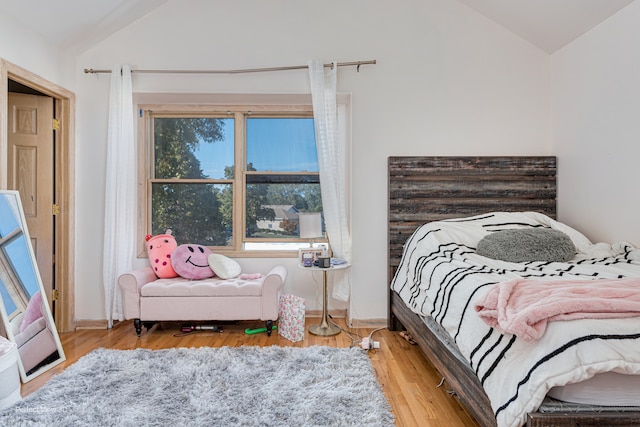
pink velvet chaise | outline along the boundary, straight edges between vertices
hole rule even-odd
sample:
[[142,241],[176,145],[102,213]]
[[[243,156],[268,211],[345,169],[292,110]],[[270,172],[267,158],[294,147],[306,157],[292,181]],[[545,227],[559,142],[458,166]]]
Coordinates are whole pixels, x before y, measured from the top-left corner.
[[267,334],[271,335],[274,322],[278,319],[279,299],[287,274],[286,267],[276,264],[269,273],[256,279],[243,279],[239,277],[225,280],[215,277],[209,279],[191,280],[179,277],[168,279],[158,279],[151,267],[142,268],[121,275],[118,280],[119,285],[122,292],[124,315],[126,319],[133,319],[137,335],[140,336],[143,324],[149,330],[154,323],[161,321],[221,321],[244,320],[261,320],[266,322]]

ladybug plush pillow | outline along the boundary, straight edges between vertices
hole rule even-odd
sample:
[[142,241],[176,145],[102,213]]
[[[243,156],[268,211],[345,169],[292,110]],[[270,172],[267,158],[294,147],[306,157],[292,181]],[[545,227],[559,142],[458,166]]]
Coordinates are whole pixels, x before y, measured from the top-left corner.
[[146,235],[146,248],[150,264],[158,278],[172,278],[178,276],[171,263],[171,254],[177,248],[177,243],[175,239],[171,234],[171,230],[167,230],[164,234],[154,236],[150,235]]

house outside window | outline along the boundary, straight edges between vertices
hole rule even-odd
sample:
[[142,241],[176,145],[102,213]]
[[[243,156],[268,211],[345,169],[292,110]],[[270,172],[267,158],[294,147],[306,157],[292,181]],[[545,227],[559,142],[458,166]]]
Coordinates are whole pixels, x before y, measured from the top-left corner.
[[296,250],[307,242],[299,237],[298,216],[299,212],[321,212],[322,208],[314,125],[311,106],[192,106],[150,105],[141,110],[147,126],[141,149],[140,181],[145,191],[144,197],[140,197],[144,219],[139,224],[139,241],[147,234],[160,234],[171,228],[178,244],[189,243],[201,244],[234,256],[279,255]]

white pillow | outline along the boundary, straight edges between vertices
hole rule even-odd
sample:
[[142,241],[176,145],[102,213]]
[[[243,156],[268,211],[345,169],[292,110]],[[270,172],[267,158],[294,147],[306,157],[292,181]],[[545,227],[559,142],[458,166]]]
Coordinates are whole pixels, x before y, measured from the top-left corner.
[[213,253],[208,256],[208,262],[210,267],[216,275],[222,279],[230,279],[239,276],[241,272],[241,268],[239,264],[234,260],[223,255],[215,253]]

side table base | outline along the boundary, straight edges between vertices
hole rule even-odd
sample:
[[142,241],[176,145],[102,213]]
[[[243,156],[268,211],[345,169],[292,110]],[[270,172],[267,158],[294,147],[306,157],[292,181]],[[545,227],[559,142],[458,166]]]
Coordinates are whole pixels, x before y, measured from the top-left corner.
[[339,334],[341,331],[341,329],[332,324],[324,322],[320,324],[309,326],[309,332],[312,334],[322,336],[331,336]]

